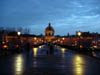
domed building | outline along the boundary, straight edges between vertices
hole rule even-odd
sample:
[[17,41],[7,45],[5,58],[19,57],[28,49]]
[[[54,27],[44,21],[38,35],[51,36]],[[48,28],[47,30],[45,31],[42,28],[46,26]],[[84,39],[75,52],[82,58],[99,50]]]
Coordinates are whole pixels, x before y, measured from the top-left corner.
[[54,32],[55,32],[53,28],[50,23],[49,23],[46,29],[45,30],[45,39],[46,43],[50,43],[54,40],[55,36],[54,38]]

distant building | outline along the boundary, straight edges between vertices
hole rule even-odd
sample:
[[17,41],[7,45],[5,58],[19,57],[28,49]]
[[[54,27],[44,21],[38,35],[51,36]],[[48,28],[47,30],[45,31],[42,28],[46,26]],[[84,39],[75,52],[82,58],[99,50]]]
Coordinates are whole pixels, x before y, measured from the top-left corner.
[[45,32],[45,38],[44,36],[46,43],[50,43],[51,42],[55,39],[54,32],[55,32],[53,28],[49,22],[47,29],[46,27]]
[[[68,35],[64,36],[56,35],[55,37],[54,33],[55,35],[55,31],[54,29],[51,25],[50,22],[47,27],[45,29],[45,35],[42,35],[42,34],[38,36],[36,35],[26,34],[28,33],[24,34],[19,35],[21,36],[18,35],[18,31],[2,30],[0,30],[0,42],[1,46],[2,44],[6,44],[11,48],[14,44],[14,46],[18,46],[18,42],[21,42],[21,45],[23,45],[27,43],[27,42],[31,44],[32,46],[35,45],[40,45],[45,43],[49,44],[47,43],[51,43],[61,45],[73,46],[78,47],[80,45],[82,46],[80,47],[86,48],[91,47],[91,46],[96,48],[98,46],[100,49],[100,34],[96,33],[84,32],[78,31],[77,30],[76,35],[69,35],[69,32]],[[79,36],[78,37],[78,32],[81,32],[81,35]]]

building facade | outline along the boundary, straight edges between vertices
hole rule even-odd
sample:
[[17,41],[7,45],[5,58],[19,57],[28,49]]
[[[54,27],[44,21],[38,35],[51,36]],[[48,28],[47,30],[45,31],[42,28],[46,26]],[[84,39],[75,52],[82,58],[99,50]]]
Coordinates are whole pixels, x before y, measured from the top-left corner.
[[49,23],[45,30],[45,34],[44,38],[46,43],[52,43],[55,38],[54,34],[55,32],[53,28],[50,23]]

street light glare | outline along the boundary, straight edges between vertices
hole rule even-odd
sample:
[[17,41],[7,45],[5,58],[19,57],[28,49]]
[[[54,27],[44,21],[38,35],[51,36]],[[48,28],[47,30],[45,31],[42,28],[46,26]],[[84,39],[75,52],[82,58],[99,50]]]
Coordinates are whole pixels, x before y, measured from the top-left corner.
[[19,37],[21,34],[21,32],[16,33],[18,34]]
[[81,32],[78,32],[78,36],[81,36]]
[[64,40],[65,40],[65,38],[61,38]]

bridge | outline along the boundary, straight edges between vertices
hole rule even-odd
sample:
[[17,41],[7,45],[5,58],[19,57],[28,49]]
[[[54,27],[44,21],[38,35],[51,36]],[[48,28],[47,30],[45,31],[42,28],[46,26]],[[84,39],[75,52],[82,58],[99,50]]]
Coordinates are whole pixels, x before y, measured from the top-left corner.
[[[19,54],[9,55],[11,56],[0,57],[0,75],[99,75],[100,73],[100,60],[98,59],[96,59],[90,56],[86,55],[70,50],[66,48],[63,48],[59,46],[53,46],[53,52],[50,53],[50,46],[46,45],[40,45],[42,46],[35,47],[32,49],[28,51],[24,50],[23,51],[23,52]],[[100,53],[96,53],[95,56],[100,54]]]

